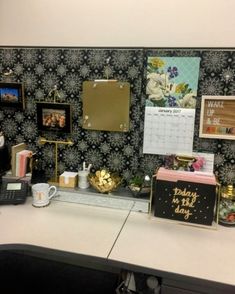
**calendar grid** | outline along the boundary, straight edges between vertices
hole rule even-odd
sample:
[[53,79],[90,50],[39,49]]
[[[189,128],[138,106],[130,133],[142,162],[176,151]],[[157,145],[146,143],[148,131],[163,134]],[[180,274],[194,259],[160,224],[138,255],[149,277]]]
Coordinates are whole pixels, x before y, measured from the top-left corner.
[[193,150],[194,125],[195,117],[195,109],[176,108],[158,107],[146,107],[145,112],[144,132],[144,136],[143,153],[164,155],[181,153],[182,154],[192,154]]

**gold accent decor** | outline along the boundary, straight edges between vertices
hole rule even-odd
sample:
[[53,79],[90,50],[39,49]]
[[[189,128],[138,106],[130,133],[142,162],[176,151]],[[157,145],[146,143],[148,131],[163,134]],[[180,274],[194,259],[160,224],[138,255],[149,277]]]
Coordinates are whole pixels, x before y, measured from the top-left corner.
[[234,188],[232,184],[228,185],[224,187],[222,187],[221,192],[221,197],[224,198],[228,199],[235,200],[235,192]]
[[113,131],[124,132],[128,132],[130,127],[129,117],[130,107],[130,83],[126,82],[119,82],[116,80],[97,80],[93,81],[83,81],[83,121],[82,126],[84,129],[93,130]]
[[39,144],[44,144],[46,143],[55,144],[55,169],[54,178],[52,178],[49,182],[52,184],[59,183],[58,170],[58,144],[71,145],[73,145],[73,142],[71,140],[65,141],[60,141],[48,140],[42,137],[40,137],[39,140]]
[[104,170],[97,170],[95,174],[91,175],[88,176],[89,184],[90,182],[91,186],[95,188],[98,192],[103,193],[109,193],[116,189],[121,183],[122,179],[118,175],[110,173],[106,170],[102,169]]
[[184,162],[188,162],[192,161],[196,159],[195,157],[191,156],[183,155],[185,156],[176,156],[176,159],[179,161]]
[[53,98],[53,102],[56,103],[57,101],[57,100],[61,98],[59,92],[57,88],[57,85],[54,85],[53,89],[50,90],[47,96],[47,98]]

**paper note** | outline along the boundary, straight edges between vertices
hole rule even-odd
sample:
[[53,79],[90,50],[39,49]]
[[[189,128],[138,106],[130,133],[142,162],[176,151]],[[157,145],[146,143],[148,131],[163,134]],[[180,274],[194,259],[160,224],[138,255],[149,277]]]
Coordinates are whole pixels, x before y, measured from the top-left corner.
[[203,157],[205,161],[201,170],[202,173],[206,173],[210,174],[213,173],[214,169],[214,154],[212,153],[206,153],[198,152],[194,152],[192,155],[196,157]]

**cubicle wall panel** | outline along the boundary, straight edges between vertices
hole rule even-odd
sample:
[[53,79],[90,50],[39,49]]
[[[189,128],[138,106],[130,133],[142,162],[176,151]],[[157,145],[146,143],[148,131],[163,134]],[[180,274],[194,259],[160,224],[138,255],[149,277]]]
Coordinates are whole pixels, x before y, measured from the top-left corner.
[[[29,148],[36,152],[39,156],[39,167],[46,170],[48,174],[52,175],[54,171],[54,150],[51,144],[39,145],[38,140],[39,134],[36,122],[36,101],[48,101],[48,93],[56,84],[60,95],[58,102],[64,102],[72,104],[72,134],[68,136],[75,144],[71,146],[58,145],[58,169],[61,174],[64,170],[75,171],[81,167],[83,161],[91,163],[94,170],[104,167],[121,174],[125,179],[129,179],[138,169],[142,169],[147,173],[152,174],[163,162],[162,156],[148,154],[143,154],[143,137],[146,90],[146,65],[148,56],[192,56],[201,58],[196,115],[194,142],[194,151],[215,152],[215,171],[221,181],[227,183],[234,179],[235,141],[199,138],[199,127],[200,99],[202,95],[235,95],[234,69],[235,65],[235,49],[208,49],[158,48],[117,48],[35,47],[0,47],[0,63],[1,81],[10,81],[23,82],[25,87],[26,108],[24,111],[12,108],[0,108],[0,128],[5,134],[8,147],[23,141],[27,143]],[[104,79],[107,78],[122,81],[129,82],[131,86],[130,121],[130,131],[126,133],[89,130],[82,129],[82,85],[85,80]],[[69,138],[52,132],[46,134],[47,139],[65,139]],[[14,71],[12,77],[4,76],[10,69]]]
[[[72,134],[64,136],[51,132],[41,134],[48,139],[55,140],[70,138],[74,143],[73,147],[58,145],[58,152],[59,172],[66,170],[75,171],[82,167],[83,160],[92,164],[93,171],[103,167],[122,174],[127,179],[138,169],[140,153],[140,140],[139,136],[140,122],[140,114],[144,111],[139,102],[141,98],[143,65],[143,49],[125,49],[71,48],[0,48],[0,72],[4,73],[13,70],[14,74],[10,77],[2,75],[0,80],[20,81],[24,83],[25,89],[26,107],[25,111],[7,108],[1,108],[0,113],[0,120],[1,128],[5,134],[9,148],[13,145],[23,141],[27,143],[29,148],[38,153],[40,162],[39,167],[46,170],[48,174],[53,174],[54,166],[54,150],[52,145],[46,144],[42,146],[38,142],[39,133],[36,122],[36,102],[41,101],[54,102],[53,98],[46,97],[56,84],[60,97],[55,101],[70,103],[72,107]],[[130,83],[131,90],[130,121],[130,131],[125,133],[119,132],[95,131],[87,130],[82,128],[82,113],[83,109],[82,98],[82,87],[84,81],[91,81],[98,79],[114,79]]]

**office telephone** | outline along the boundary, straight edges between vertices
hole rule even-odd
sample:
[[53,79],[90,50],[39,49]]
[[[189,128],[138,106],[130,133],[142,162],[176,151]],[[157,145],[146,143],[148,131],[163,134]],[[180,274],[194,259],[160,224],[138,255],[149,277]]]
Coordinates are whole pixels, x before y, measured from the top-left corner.
[[2,179],[0,186],[0,204],[20,204],[25,202],[28,194],[28,183],[23,181],[12,179]]

